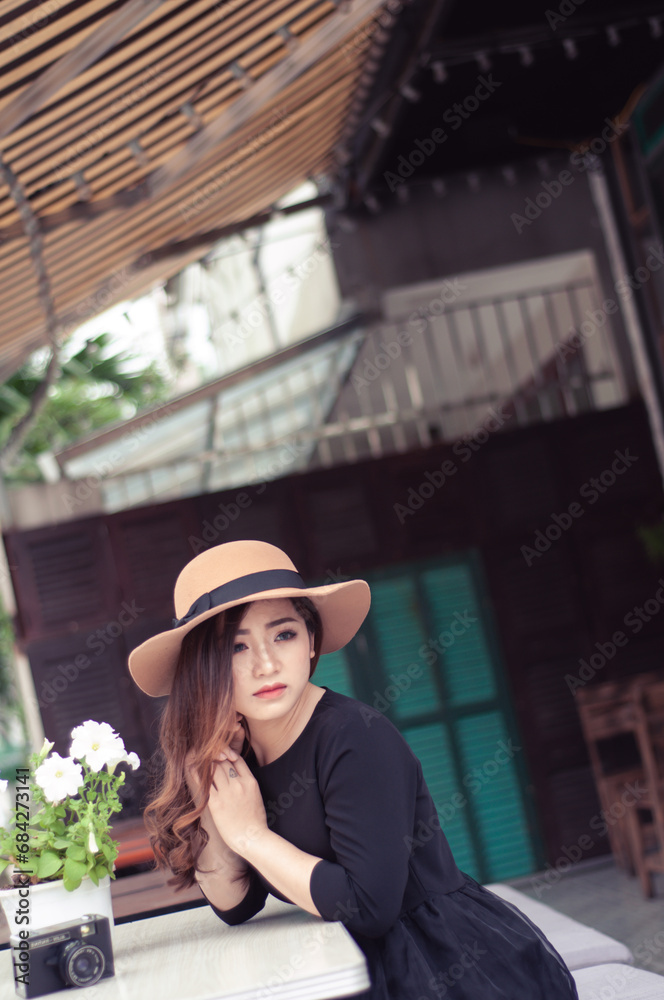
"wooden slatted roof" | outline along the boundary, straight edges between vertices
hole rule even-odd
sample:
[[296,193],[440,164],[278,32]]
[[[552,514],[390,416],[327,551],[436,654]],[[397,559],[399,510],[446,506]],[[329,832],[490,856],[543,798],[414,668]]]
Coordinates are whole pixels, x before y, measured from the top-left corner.
[[362,107],[385,40],[386,12],[380,14],[381,0],[191,0],[74,0],[8,0],[0,6],[0,374],[7,374],[34,348],[57,341],[88,317],[170,275],[207,251],[206,235],[264,212],[306,177],[335,172],[338,155]]

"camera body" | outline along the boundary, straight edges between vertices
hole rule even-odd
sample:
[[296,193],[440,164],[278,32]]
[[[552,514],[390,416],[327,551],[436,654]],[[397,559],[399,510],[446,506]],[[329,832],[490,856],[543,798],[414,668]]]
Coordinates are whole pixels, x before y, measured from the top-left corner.
[[109,919],[99,914],[87,914],[75,920],[53,925],[36,931],[23,930],[10,936],[16,993],[22,998],[31,998],[67,988],[93,985],[102,978],[115,976]]

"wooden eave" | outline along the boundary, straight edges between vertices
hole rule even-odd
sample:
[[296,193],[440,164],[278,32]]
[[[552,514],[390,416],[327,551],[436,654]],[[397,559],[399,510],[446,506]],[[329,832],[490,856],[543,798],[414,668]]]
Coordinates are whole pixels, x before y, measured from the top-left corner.
[[[207,253],[206,235],[263,214],[304,179],[337,170],[337,151],[362,109],[386,32],[377,40],[378,0],[255,0],[230,2],[155,0],[53,2],[41,15],[39,3],[4,2],[0,19],[0,158],[20,186],[19,199],[0,178],[0,372],[7,374],[34,348],[65,337],[76,325],[114,303],[139,294]],[[49,332],[37,275],[47,273],[58,329]]]

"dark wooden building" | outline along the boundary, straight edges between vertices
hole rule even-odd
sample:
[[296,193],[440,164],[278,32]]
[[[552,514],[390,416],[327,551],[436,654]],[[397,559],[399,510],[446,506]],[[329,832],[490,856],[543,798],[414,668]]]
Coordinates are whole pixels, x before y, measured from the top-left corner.
[[[88,717],[109,721],[143,758],[153,752],[160,701],[141,695],[125,667],[128,651],[153,633],[171,626],[173,579],[185,563],[204,547],[241,537],[261,538],[286,548],[308,581],[319,582],[362,576],[372,583],[373,609],[358,637],[344,652],[322,658],[318,682],[352,694],[386,712],[422,757],[442,821],[462,866],[486,880],[519,875],[556,862],[584,833],[593,839],[588,855],[608,849],[573,699],[573,688],[587,676],[586,663],[601,680],[660,667],[664,624],[663,568],[649,562],[638,529],[657,517],[660,480],[642,404],[635,404],[519,430],[477,435],[475,439],[292,476],[244,489],[189,498],[5,535],[19,603],[20,641],[30,660],[45,729],[64,753],[70,727]],[[144,789],[137,780],[126,805],[138,811]],[[628,640],[618,649],[612,639],[619,630]]]

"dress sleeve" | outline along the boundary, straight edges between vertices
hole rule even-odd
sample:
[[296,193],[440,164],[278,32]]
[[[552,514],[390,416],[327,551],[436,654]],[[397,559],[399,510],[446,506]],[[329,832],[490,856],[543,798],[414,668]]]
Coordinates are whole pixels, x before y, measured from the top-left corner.
[[208,899],[208,903],[217,916],[229,925],[236,925],[244,922],[263,909],[267,895],[267,890],[260,880],[255,870],[249,869],[249,884],[247,892],[243,899],[234,907],[228,910],[222,910],[217,907]]
[[319,782],[336,863],[321,859],[312,872],[309,886],[313,901],[323,919],[342,921],[349,930],[368,937],[381,937],[398,919],[408,878],[411,836],[413,829],[417,788],[418,762],[402,736],[386,718],[368,707],[332,732],[320,749]]

